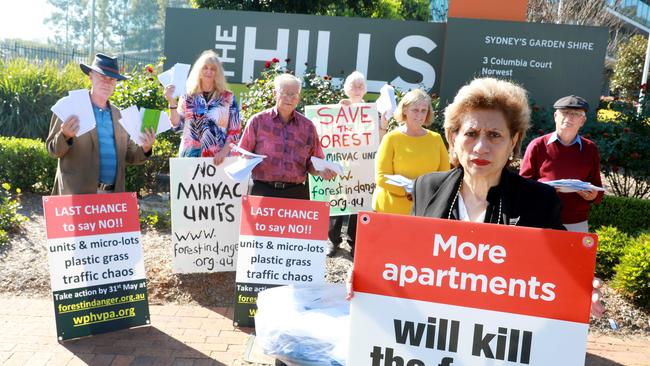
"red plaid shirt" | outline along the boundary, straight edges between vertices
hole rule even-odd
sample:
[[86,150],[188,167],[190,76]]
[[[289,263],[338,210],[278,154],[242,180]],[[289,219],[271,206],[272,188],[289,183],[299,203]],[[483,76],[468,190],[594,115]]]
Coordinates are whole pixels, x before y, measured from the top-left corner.
[[324,158],[315,126],[308,118],[298,112],[294,111],[292,116],[288,122],[284,123],[278,114],[276,106],[258,113],[249,119],[240,142],[240,147],[251,152],[268,156],[251,172],[253,180],[276,181],[288,183],[301,183],[305,181],[311,164],[310,158],[314,156]]

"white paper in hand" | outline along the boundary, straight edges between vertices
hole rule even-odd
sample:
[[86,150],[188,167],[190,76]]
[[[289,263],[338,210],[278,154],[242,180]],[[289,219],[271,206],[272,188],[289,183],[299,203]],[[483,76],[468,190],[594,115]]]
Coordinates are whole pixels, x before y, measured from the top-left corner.
[[228,177],[234,181],[238,182],[242,182],[248,179],[248,177],[252,171],[264,158],[258,157],[254,157],[252,158],[239,158],[233,163],[224,168],[224,171]]
[[311,161],[314,167],[318,171],[324,171],[325,169],[329,169],[335,172],[340,176],[344,175],[344,170],[343,166],[338,163],[329,161],[316,157],[312,156]]
[[[132,106],[120,111],[121,115],[119,122],[124,128],[135,143],[142,146],[144,142],[142,138],[142,127],[145,108],[138,109],[136,106]],[[166,112],[162,111],[161,110],[158,125],[157,123],[156,135],[157,135],[171,129],[169,117]]]
[[190,68],[189,64],[176,63],[173,69],[173,77],[172,82],[175,87],[175,90],[172,97],[177,97],[186,94],[186,83]]
[[376,100],[377,108],[378,112],[388,120],[393,117],[393,114],[396,108],[397,102],[396,104],[395,92],[393,87],[387,84],[385,84],[380,90],[380,97]]
[[261,155],[253,153],[250,152],[244,149],[237,145],[233,144],[229,145],[231,146],[232,151],[236,152],[242,155],[242,156],[246,156],[260,158],[265,158],[268,156],[264,155]]
[[140,132],[142,121],[139,110],[138,110],[137,106],[132,106],[120,111],[121,115],[119,122],[127,132],[132,140],[138,145],[142,145],[143,142],[140,137]]
[[173,68],[171,68],[161,73],[157,76],[157,77],[161,84],[165,87],[171,84],[173,79]]
[[562,193],[570,193],[582,191],[589,191],[593,190],[600,191],[605,191],[605,188],[595,186],[588,182],[581,181],[576,179],[558,179],[560,180],[547,181],[541,182],[550,185],[555,188]]
[[94,113],[92,107],[88,90],[84,89],[70,91],[68,96],[59,99],[55,105],[51,107],[51,111],[54,113],[63,121],[67,120],[70,116],[75,115],[79,118],[79,129],[76,135],[78,137],[95,128],[96,124]]
[[387,183],[393,185],[400,187],[403,187],[408,193],[412,193],[413,185],[413,180],[412,180],[401,175],[384,175],[385,178],[387,178]]

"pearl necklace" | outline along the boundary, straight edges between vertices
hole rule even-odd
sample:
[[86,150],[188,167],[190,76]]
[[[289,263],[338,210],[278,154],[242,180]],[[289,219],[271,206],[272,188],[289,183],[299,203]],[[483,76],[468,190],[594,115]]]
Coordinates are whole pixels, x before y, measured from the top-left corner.
[[[462,183],[462,179],[461,181],[458,188],[458,189],[449,209],[448,215],[447,219],[451,219],[451,215],[453,208],[457,201],[461,191]],[[499,200],[499,204],[498,217],[497,224],[501,224],[502,212],[502,200],[501,196]]]

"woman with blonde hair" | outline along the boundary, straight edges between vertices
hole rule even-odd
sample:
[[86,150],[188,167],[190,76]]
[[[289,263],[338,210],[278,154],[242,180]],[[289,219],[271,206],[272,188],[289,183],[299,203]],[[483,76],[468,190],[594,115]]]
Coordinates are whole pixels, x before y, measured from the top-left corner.
[[373,196],[373,209],[378,212],[402,214],[408,215],[411,211],[412,204],[411,195],[402,187],[389,184],[386,175],[400,175],[410,179],[414,179],[423,174],[440,171],[447,171],[450,167],[447,150],[440,134],[424,128],[432,123],[434,117],[430,97],[422,90],[416,89],[407,93],[399,103],[394,115],[395,119],[402,124],[400,127],[386,134],[380,144],[376,160],[376,187]]
[[228,88],[225,77],[223,67],[216,53],[211,50],[206,50],[199,57],[193,65],[187,80],[186,87],[187,94],[180,97],[178,104],[172,97],[175,87],[171,85],[165,88],[165,97],[169,103],[171,123],[175,130],[182,130],[182,139],[179,151],[179,157],[214,157],[215,164],[220,164],[230,152],[230,143],[238,141],[240,134],[240,122],[239,109],[233,93]]

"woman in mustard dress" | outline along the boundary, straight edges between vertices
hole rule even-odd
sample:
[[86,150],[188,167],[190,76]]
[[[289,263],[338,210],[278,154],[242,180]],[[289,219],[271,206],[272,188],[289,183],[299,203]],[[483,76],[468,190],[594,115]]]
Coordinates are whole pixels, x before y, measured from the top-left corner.
[[387,183],[386,175],[399,175],[412,179],[424,174],[439,171],[446,171],[450,169],[450,165],[447,150],[440,134],[426,129],[433,121],[433,113],[430,97],[423,91],[418,88],[407,93],[400,102],[395,112],[395,119],[402,124],[400,127],[386,134],[380,144],[376,160],[376,186],[373,197],[373,209],[378,212],[409,215],[411,211],[412,205],[411,196],[404,188]]

